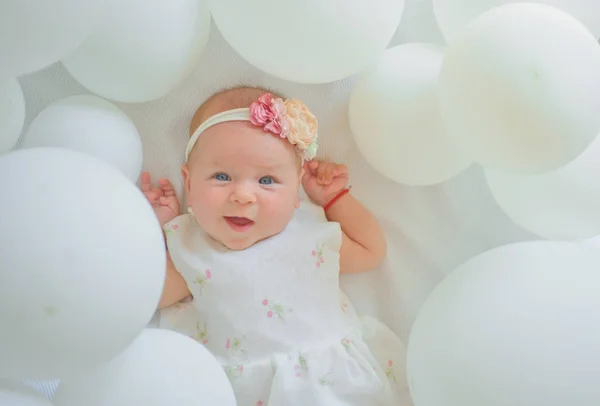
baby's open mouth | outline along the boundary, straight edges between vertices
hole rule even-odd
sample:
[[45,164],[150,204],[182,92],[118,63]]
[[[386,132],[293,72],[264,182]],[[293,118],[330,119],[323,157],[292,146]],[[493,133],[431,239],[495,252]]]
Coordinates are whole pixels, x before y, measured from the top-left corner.
[[226,221],[234,231],[236,231],[240,232],[245,231],[249,228],[254,224],[254,221],[244,217],[224,217]]

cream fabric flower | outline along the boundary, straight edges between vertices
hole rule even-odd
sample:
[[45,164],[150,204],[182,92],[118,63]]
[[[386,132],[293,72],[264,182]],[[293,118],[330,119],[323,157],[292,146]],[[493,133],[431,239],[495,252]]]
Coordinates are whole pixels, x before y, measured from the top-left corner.
[[290,143],[297,146],[302,150],[307,149],[315,140],[317,136],[317,131],[318,125],[316,117],[312,114],[305,104],[298,100],[291,99],[284,102],[286,109],[287,117],[287,121],[289,125],[289,130],[287,137]]

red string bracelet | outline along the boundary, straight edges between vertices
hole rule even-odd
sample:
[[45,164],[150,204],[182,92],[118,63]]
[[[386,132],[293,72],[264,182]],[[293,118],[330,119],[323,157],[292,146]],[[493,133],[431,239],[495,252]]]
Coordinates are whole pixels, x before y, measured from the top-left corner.
[[329,203],[328,203],[324,206],[324,210],[326,213],[328,209],[343,196],[350,192],[351,187],[341,190]]

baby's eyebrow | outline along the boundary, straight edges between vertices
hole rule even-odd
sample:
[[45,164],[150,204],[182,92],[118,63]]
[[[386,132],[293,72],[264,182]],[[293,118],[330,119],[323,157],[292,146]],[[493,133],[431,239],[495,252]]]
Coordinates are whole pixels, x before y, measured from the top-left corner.
[[261,168],[274,170],[279,169],[283,167],[283,165],[279,163],[272,164],[268,163],[264,163],[259,165]]

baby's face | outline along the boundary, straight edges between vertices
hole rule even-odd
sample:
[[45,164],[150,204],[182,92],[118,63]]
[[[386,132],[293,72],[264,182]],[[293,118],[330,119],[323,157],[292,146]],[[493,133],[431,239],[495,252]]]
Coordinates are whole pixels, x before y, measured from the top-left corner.
[[299,159],[292,146],[285,140],[267,133],[247,122],[225,122],[209,128],[200,136],[188,163],[183,168],[184,183],[188,204],[192,209],[195,217],[201,228],[216,240],[233,250],[245,249],[257,242],[277,234],[284,230],[291,219],[299,202],[298,192],[302,176]]

